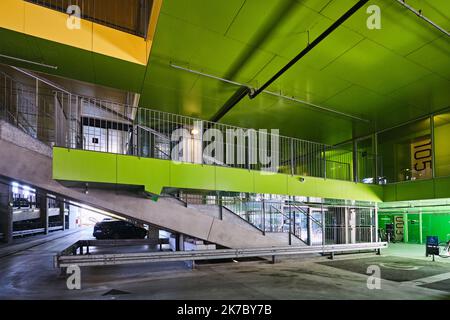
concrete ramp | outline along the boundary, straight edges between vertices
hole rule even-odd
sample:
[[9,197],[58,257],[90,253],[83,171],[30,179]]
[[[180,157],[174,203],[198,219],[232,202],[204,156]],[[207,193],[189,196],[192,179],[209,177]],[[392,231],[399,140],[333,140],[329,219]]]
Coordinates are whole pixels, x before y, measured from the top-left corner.
[[[145,223],[168,230],[204,240],[230,248],[259,247],[275,246],[284,244],[279,239],[264,235],[258,230],[252,230],[247,227],[217,218],[192,208],[187,208],[168,199],[161,198],[156,202],[144,196],[131,192],[117,190],[89,189],[89,193],[85,194],[84,190],[69,188],[52,179],[52,168],[51,149],[33,138],[26,135],[16,128],[5,130],[5,127],[11,126],[3,122],[0,126],[0,175],[46,191],[51,194],[59,196],[125,217],[139,220]],[[10,131],[16,131],[13,135]]]

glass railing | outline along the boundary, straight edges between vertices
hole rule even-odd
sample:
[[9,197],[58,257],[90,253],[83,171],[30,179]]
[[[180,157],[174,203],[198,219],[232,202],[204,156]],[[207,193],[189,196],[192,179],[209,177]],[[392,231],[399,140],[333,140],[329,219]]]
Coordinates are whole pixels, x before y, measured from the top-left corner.
[[[332,201],[321,199],[316,199],[312,203],[310,198],[303,197],[263,194],[233,193],[228,192],[214,193],[194,193],[189,190],[170,195],[180,200],[187,206],[212,205],[221,206],[253,226],[263,233],[286,233],[308,245],[358,243],[377,242],[376,227],[376,212],[374,204],[357,204],[343,204],[339,201]],[[215,211],[209,207],[209,211]],[[291,238],[293,244],[295,239]]]
[[142,37],[146,39],[152,4],[153,0],[63,0],[24,0],[34,4],[43,6],[56,11],[73,15],[79,14],[80,18],[87,20]]

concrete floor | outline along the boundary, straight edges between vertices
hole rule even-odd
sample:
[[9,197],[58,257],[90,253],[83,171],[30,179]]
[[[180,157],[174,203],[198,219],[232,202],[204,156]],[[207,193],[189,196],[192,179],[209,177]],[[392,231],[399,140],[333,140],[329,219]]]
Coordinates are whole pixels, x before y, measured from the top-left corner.
[[[189,269],[185,263],[160,263],[122,266],[92,267],[81,268],[82,290],[67,290],[65,277],[60,276],[58,271],[53,268],[53,256],[59,251],[80,239],[91,238],[91,228],[74,231],[66,231],[19,241],[9,246],[0,246],[0,299],[190,299],[215,299],[219,300],[238,299],[266,299],[270,300],[283,299],[450,299],[450,263],[450,259],[438,259],[434,263],[423,257],[423,246],[394,244],[382,252],[382,257],[371,254],[356,254],[336,256],[334,262],[322,257],[286,258],[274,265],[262,260],[257,261],[198,264],[195,270]],[[367,285],[368,276],[361,267],[379,263],[388,268],[381,268],[381,290],[368,290]],[[394,272],[386,269],[405,269],[399,274],[408,273],[408,267],[417,272],[409,278],[397,279]]]

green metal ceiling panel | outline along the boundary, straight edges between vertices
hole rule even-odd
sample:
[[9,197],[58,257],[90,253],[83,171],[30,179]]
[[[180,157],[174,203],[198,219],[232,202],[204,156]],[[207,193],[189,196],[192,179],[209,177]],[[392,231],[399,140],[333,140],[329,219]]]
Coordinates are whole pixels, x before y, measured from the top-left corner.
[[[404,122],[433,110],[448,106],[447,82],[449,66],[448,39],[441,37],[439,32],[392,0],[373,0],[368,3],[379,5],[381,9],[382,30],[369,30],[366,26],[367,15],[365,6],[272,85],[271,90],[354,115],[366,115],[371,122],[366,124],[310,109],[301,104],[260,94],[254,101],[246,98],[221,120],[230,124],[260,128],[280,128],[283,134],[331,143]],[[146,82],[162,81],[166,87],[184,86],[185,71],[173,70],[168,66],[171,61],[207,73],[221,77],[231,75],[231,79],[258,87],[275,73],[290,59],[307,45],[309,31],[311,41],[354,4],[355,0],[258,1],[216,1],[213,6],[209,1],[170,0],[164,3],[157,31]],[[161,109],[195,111],[205,119],[221,106],[233,93],[233,86],[198,76],[176,93],[181,95],[177,101],[198,101],[198,106],[182,107],[160,106]],[[415,0],[408,3],[423,11],[430,18],[448,29],[450,2],[438,0],[432,2]],[[143,100],[153,107],[159,107],[153,101],[162,101],[153,87],[149,87],[152,96],[148,95],[144,86]],[[158,59],[160,65],[152,69],[153,58]],[[197,99],[202,95],[209,99]]]
[[297,103],[288,101],[284,99],[262,94],[256,99],[251,100],[246,98],[234,107],[233,111],[227,114],[220,122],[226,123],[239,124],[240,126],[273,129],[281,129],[282,135],[302,137],[304,139],[314,141],[323,141],[329,144],[351,139],[352,135],[352,122],[345,118],[337,117],[333,114],[322,112],[320,114],[321,119],[320,130],[317,126],[317,111],[307,106],[302,106]]
[[[344,23],[345,27],[352,30],[394,52],[399,55],[404,56],[428,43],[441,35],[441,33],[423,21],[419,20],[414,14],[394,1],[390,0],[373,0],[368,4],[379,6],[381,11],[381,29],[372,29],[364,28],[368,15],[365,10],[361,10],[354,15],[351,19]],[[448,22],[442,19],[443,12],[432,10],[427,1],[407,1],[408,4],[419,9],[427,16],[431,14],[434,21],[449,29]],[[321,13],[331,19],[336,20],[342,13],[341,8],[345,2],[347,7],[351,6],[355,1],[345,0],[331,2]],[[442,8],[447,5],[441,0],[433,1]]]
[[[269,87],[268,90],[282,93],[289,96],[293,95],[297,98],[314,103],[320,103],[337,94],[352,85],[351,83],[336,76],[326,70],[321,71],[312,67],[308,67],[303,62],[295,65],[289,70],[276,82]],[[260,83],[273,75],[278,70],[286,64],[287,64],[288,60],[277,56],[271,64],[271,70],[264,69],[258,76]]]
[[92,53],[93,65],[95,75],[95,79],[94,83],[99,83],[109,87],[115,87],[126,91],[139,92],[145,77],[145,67],[140,65],[131,63],[121,60],[102,55],[96,53]]
[[[207,73],[259,87],[308,44],[308,33],[311,41],[358,1],[356,0],[215,0],[165,0],[158,23],[148,67],[136,65],[6,30],[0,30],[0,53],[59,66],[57,71],[36,67],[32,69],[39,71],[141,93],[141,106],[209,119],[232,95],[236,87],[170,67],[171,62]],[[283,134],[332,144],[404,122],[449,105],[450,57],[450,41],[431,26],[392,0],[372,0],[302,59],[290,70],[271,85],[269,89],[339,111],[367,117],[370,123],[359,122],[321,111],[317,111],[298,103],[261,94],[253,100],[245,98],[221,121],[234,125],[258,128],[279,128]],[[408,4],[422,10],[423,14],[446,29],[450,29],[450,2],[446,0],[408,0]],[[367,18],[366,7],[373,4],[380,5],[382,30],[369,30],[366,25]],[[24,68],[31,66],[16,63]]]
[[413,106],[420,109],[422,114],[425,112],[430,112],[439,110],[449,105],[450,99],[450,81],[447,80],[435,74],[431,74],[393,92],[389,96],[395,97],[406,105]]
[[341,56],[325,69],[353,83],[382,94],[386,94],[417,80],[431,72],[395,54],[372,41],[366,39],[361,42]]
[[181,1],[173,1],[169,0],[164,2],[161,12],[189,23],[219,33],[225,34],[231,22],[239,11],[245,0],[210,1],[199,0]]
[[450,81],[450,42],[447,36],[443,36],[413,52],[407,56],[408,59],[415,62],[420,65],[445,78]]

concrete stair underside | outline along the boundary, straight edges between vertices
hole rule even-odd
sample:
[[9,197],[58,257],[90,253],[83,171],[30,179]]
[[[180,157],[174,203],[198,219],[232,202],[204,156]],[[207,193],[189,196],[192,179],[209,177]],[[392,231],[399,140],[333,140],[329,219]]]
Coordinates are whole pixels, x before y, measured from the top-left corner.
[[[45,147],[39,146],[39,141],[27,136],[19,130],[2,122],[0,132],[0,175],[24,183],[52,194],[124,217],[139,220],[159,228],[179,233],[231,248],[262,247],[286,245],[286,243],[277,238],[265,236],[257,230],[252,230],[244,226],[219,219],[192,208],[188,208],[167,199],[161,198],[156,202],[148,198],[133,192],[119,190],[89,189],[89,193],[85,194],[84,190],[69,188],[52,179],[52,161],[48,151],[42,152]],[[26,145],[26,148],[19,145]],[[18,131],[11,134],[14,130]]]

